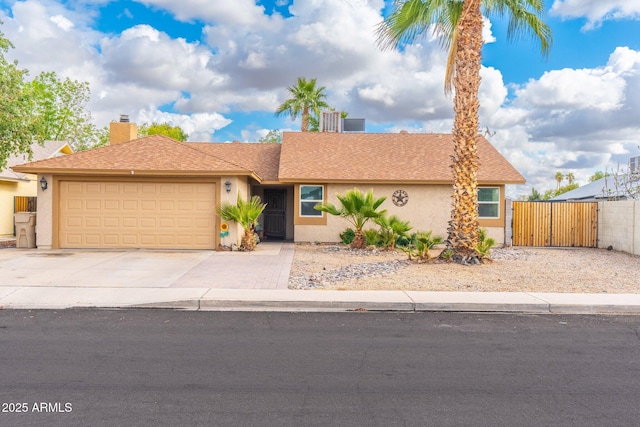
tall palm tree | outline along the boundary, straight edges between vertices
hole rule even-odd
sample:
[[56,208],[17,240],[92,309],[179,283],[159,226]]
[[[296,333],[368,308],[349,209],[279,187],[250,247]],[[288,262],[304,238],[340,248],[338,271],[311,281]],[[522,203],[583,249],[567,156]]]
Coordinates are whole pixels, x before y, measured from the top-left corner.
[[569,185],[572,185],[575,180],[575,176],[574,173],[571,172],[566,175],[566,179],[568,180]]
[[564,177],[563,173],[559,171],[555,173],[555,179],[557,182],[557,189],[559,189],[562,181],[563,181]]
[[308,81],[303,77],[299,77],[295,86],[287,88],[291,95],[291,97],[279,106],[276,111],[276,116],[281,116],[282,114],[289,115],[293,121],[300,115],[302,119],[301,128],[303,132],[309,131],[309,117],[311,112],[318,118],[321,110],[330,106],[323,100],[327,97],[324,92],[325,86],[316,88],[316,79],[314,78]]
[[478,167],[477,140],[479,133],[479,108],[478,91],[480,80],[483,17],[482,10],[488,15],[509,15],[508,37],[513,38],[521,33],[526,33],[539,40],[542,52],[547,54],[551,41],[551,29],[540,20],[544,9],[543,0],[396,0],[394,10],[378,27],[378,44],[383,48],[395,48],[406,43],[410,43],[430,29],[439,37],[443,47],[449,49],[444,92],[449,93],[453,84],[454,90],[454,118],[453,133],[454,151],[451,165],[454,177],[451,218],[448,229],[447,252],[453,261],[465,264],[481,262],[476,249],[479,242],[477,171]]

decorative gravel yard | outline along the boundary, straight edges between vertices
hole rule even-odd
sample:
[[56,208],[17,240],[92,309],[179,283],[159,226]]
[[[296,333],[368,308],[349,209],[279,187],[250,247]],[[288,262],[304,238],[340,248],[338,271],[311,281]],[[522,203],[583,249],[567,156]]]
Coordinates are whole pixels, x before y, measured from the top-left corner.
[[329,244],[296,244],[289,285],[293,289],[389,290],[512,292],[612,293],[637,293],[640,289],[638,270],[640,266],[640,257],[620,252],[586,248],[531,248],[517,247],[492,249],[492,261],[478,266],[467,266],[436,262],[419,264],[414,261],[409,261],[403,252],[374,249],[355,250],[343,245]]

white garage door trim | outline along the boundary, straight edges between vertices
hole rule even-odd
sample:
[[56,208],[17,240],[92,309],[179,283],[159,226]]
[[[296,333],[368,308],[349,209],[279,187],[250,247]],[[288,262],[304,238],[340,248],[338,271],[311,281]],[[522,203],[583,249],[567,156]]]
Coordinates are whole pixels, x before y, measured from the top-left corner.
[[215,249],[215,182],[201,182],[153,180],[59,180],[59,248],[139,248],[162,249]]

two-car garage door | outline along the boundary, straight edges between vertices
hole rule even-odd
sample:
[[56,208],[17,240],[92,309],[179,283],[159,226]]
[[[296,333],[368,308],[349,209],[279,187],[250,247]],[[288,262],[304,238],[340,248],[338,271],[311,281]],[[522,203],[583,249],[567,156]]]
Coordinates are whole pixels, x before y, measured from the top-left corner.
[[213,249],[215,245],[215,184],[198,182],[106,181],[59,181],[59,224],[58,235],[60,248],[149,248],[172,249]]

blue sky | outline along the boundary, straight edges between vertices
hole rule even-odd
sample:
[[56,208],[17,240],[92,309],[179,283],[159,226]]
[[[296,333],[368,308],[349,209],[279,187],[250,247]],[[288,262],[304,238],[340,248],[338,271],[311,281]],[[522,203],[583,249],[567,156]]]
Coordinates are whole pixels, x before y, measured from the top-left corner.
[[[41,71],[55,71],[61,76],[89,82],[93,91],[89,108],[98,127],[125,113],[138,123],[164,121],[184,127],[194,141],[255,141],[271,129],[299,130],[299,121],[274,117],[273,110],[287,97],[286,89],[299,76],[316,79],[327,88],[327,103],[356,117],[365,117],[368,132],[450,132],[452,123],[452,101],[442,93],[445,57],[437,42],[426,37],[400,51],[381,51],[375,44],[374,27],[390,9],[391,0],[243,0],[202,2],[197,0],[30,0],[20,1],[0,0],[1,29],[16,46],[9,54],[34,76]],[[536,45],[526,38],[507,42],[504,22],[494,19],[487,24],[481,87],[481,128],[490,130],[490,140],[526,177],[529,185],[510,190],[513,195],[555,187],[555,171],[572,172],[582,184],[595,171],[626,164],[628,157],[640,154],[640,2],[636,0],[546,0],[546,18],[555,36],[548,59],[541,56]]]

